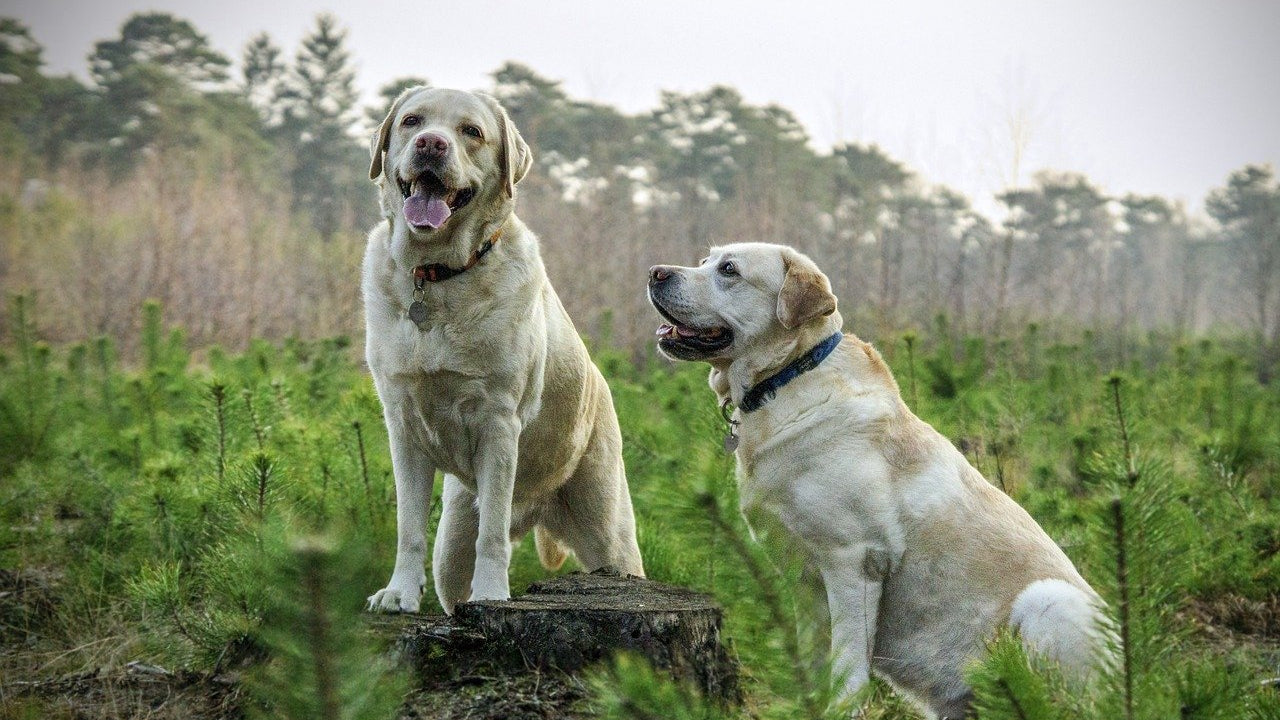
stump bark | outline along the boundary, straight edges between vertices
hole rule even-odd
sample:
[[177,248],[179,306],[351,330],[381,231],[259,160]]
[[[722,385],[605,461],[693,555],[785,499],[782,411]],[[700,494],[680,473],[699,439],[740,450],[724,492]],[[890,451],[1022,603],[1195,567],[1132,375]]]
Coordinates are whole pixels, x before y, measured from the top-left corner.
[[[410,705],[433,707],[432,711],[410,713],[423,718],[475,717],[579,717],[572,709],[586,690],[574,677],[580,670],[622,651],[639,654],[680,681],[692,684],[708,697],[730,704],[740,701],[737,665],[720,641],[721,608],[707,596],[687,589],[605,570],[590,574],[577,573],[533,583],[525,594],[506,602],[477,602],[460,605],[452,618],[389,619],[382,622],[401,625],[394,646],[401,660],[414,668],[423,681],[423,696]],[[550,693],[552,701],[565,704],[565,713],[548,712],[547,697],[522,698],[532,688],[534,695]],[[521,702],[537,712],[521,713]],[[461,700],[467,707],[448,708]]]

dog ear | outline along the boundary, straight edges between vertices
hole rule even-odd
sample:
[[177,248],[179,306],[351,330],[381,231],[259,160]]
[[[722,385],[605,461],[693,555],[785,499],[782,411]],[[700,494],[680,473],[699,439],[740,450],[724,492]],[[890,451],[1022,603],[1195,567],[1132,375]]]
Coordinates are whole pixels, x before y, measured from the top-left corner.
[[426,88],[426,86],[414,86],[403,91],[392,104],[387,115],[381,124],[378,130],[371,135],[370,142],[371,163],[369,173],[369,180],[376,180],[381,176],[384,170],[385,155],[389,147],[390,133],[399,110],[404,101],[411,95]]
[[500,155],[499,162],[502,172],[504,187],[509,198],[514,197],[514,187],[525,175],[531,167],[533,159],[531,151],[505,110],[494,97],[484,94],[480,94],[489,105],[498,121],[500,128]]
[[831,291],[829,281],[808,258],[796,252],[792,251],[784,254],[783,261],[786,274],[779,293],[776,310],[778,320],[787,329],[795,329],[817,318],[830,315],[836,311],[836,298]]

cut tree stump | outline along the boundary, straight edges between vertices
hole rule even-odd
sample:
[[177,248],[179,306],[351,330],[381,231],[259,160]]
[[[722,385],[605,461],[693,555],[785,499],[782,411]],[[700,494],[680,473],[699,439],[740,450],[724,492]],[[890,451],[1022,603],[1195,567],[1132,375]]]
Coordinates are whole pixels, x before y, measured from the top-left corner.
[[683,588],[606,570],[590,574],[575,573],[531,584],[525,594],[504,602],[477,602],[460,605],[453,617],[391,616],[375,623],[399,631],[393,645],[400,660],[412,666],[424,684],[418,696],[410,700],[407,718],[586,718],[581,702],[588,693],[576,674],[620,651],[641,655],[679,681],[694,685],[706,696],[730,705],[741,701],[736,664],[720,640],[721,608],[708,596]]

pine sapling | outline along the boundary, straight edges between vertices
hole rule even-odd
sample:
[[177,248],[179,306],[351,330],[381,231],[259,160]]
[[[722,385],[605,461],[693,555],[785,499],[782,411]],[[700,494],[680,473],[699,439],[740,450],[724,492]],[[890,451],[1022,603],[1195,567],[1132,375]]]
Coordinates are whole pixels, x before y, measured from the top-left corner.
[[997,682],[1002,694],[1008,702],[1018,720],[1031,720],[1026,713],[1018,699],[1006,679],[1000,678]]
[[99,336],[94,343],[94,354],[101,381],[100,393],[103,407],[103,414],[109,423],[114,423],[116,415],[113,382],[113,360],[114,352],[111,340],[105,336]]
[[357,454],[366,502],[370,516],[370,520],[373,520],[375,504],[372,494],[367,458],[362,428],[362,424],[359,420],[355,420],[351,423],[354,430],[357,447]]
[[277,378],[271,381],[271,385],[274,395],[278,411],[281,416],[287,418],[291,415],[291,407],[287,396],[285,392],[284,384],[281,379]]
[[289,540],[277,533],[267,534],[267,574],[280,592],[270,593],[261,631],[270,658],[252,671],[248,685],[262,705],[249,708],[252,715],[288,720],[369,720],[395,717],[404,691],[403,679],[394,669],[384,650],[357,620],[363,598],[360,583],[350,581],[359,576],[368,559],[365,549],[337,544],[328,538],[310,536]]
[[227,436],[226,413],[226,386],[215,381],[209,387],[210,394],[213,400],[216,425],[217,441],[216,469],[219,486],[223,485],[225,481],[225,473],[227,465],[227,446],[226,442]]
[[256,514],[259,521],[263,521],[269,492],[273,490],[272,481],[274,473],[274,464],[266,454],[260,452],[253,455],[251,469],[256,492]]
[[325,720],[336,720],[340,717],[332,655],[333,651],[329,613],[325,603],[325,580],[324,576],[325,548],[313,542],[303,542],[297,544],[295,551],[300,565],[300,571],[305,600],[304,611],[307,641],[310,646],[314,679],[320,706],[319,716]]
[[718,501],[711,492],[699,493],[698,502],[705,510],[715,529],[723,535],[736,555],[741,559],[752,579],[760,589],[772,625],[783,632],[783,649],[793,670],[793,679],[799,691],[806,717],[817,718],[822,715],[822,710],[816,699],[815,684],[805,671],[806,664],[800,649],[799,637],[793,620],[789,618],[774,574],[759,561],[740,532],[724,518]]
[[246,387],[242,391],[242,395],[254,434],[259,452],[265,451],[265,430],[256,410],[253,401],[253,393],[251,389]]
[[145,364],[146,369],[151,372],[158,370],[161,364],[162,353],[161,346],[162,324],[162,308],[160,302],[155,299],[148,299],[143,304],[142,310],[143,318],[141,338]]
[[1080,705],[1081,698],[1073,694],[1054,665],[1038,655],[1028,653],[1020,636],[1015,632],[1005,628],[985,643],[985,655],[969,667],[966,678],[974,692],[972,715],[983,720],[1063,720],[1080,716],[1083,709]]
[[1108,383],[1112,390],[1123,446],[1123,455],[1128,486],[1131,490],[1137,483],[1139,476],[1135,467],[1121,399],[1120,388],[1123,379],[1117,374],[1113,374],[1108,379]]
[[914,360],[914,347],[917,337],[915,332],[907,331],[903,336],[907,351],[908,357],[909,381],[909,385],[911,397],[911,406],[913,410],[918,410],[918,400],[916,386],[916,372]]
[[1133,702],[1133,682],[1132,639],[1130,613],[1130,595],[1124,506],[1121,498],[1114,498],[1111,503],[1111,509],[1116,566],[1116,579],[1119,596],[1118,608],[1121,638],[1122,667],[1123,697],[1126,719],[1130,720],[1134,717]]

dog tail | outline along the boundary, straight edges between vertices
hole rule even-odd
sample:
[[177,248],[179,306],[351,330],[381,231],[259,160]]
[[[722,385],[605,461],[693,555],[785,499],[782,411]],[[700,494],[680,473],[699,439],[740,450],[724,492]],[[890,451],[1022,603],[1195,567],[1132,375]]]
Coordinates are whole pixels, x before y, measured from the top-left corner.
[[535,543],[540,561],[543,567],[549,570],[558,570],[563,564],[567,557],[567,551],[551,533],[539,524],[534,530]]
[[1028,651],[1042,653],[1058,663],[1068,679],[1087,684],[1098,670],[1114,666],[1113,650],[1119,645],[1110,621],[1104,614],[1101,599],[1061,579],[1042,579],[1029,584],[1015,599],[1012,605],[1009,624],[1018,630]]

